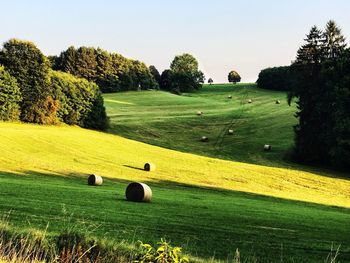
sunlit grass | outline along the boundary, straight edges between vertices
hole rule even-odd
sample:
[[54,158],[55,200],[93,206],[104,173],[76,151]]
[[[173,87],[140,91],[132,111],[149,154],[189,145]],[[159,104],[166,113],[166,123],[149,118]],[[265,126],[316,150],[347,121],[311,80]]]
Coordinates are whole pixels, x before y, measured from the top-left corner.
[[[330,174],[326,176],[315,173],[292,169],[269,167],[244,163],[227,161],[178,152],[157,147],[126,139],[121,137],[83,129],[75,127],[51,127],[22,124],[0,123],[0,130],[1,149],[0,156],[3,171],[30,171],[49,172],[55,174],[83,174],[96,173],[105,177],[135,181],[167,181],[192,185],[247,192],[289,199],[337,206],[350,207],[350,180],[334,177]],[[149,174],[134,168],[142,168],[144,163],[149,161],[156,164],[157,170]]]

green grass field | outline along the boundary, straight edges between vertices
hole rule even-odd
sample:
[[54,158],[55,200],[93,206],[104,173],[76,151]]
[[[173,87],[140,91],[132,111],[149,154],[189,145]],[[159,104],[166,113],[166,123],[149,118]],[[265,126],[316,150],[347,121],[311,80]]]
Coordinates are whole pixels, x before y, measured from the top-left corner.
[[[105,95],[105,104],[111,120],[111,127],[110,131],[128,138],[172,149],[226,159],[275,166],[293,165],[282,160],[293,144],[293,130],[292,126],[296,124],[296,120],[294,116],[295,106],[288,106],[285,92],[279,92],[257,89],[255,84],[241,84],[233,85],[226,84],[222,85],[207,85],[199,92],[180,96],[160,91],[115,93]],[[262,151],[264,144],[271,144],[274,151],[267,153]],[[208,136],[209,142],[204,144],[199,141],[202,136]],[[233,137],[227,134],[229,128],[234,130]],[[197,111],[204,111],[203,116],[196,116]],[[252,99],[253,103],[248,104],[247,99]],[[276,104],[275,100],[280,100],[282,104]],[[227,99],[230,94],[233,99]]]
[[[131,243],[138,240],[155,243],[164,237],[175,245],[182,246],[187,254],[207,261],[211,258],[226,261],[236,249],[240,250],[242,258],[255,257],[261,262],[323,262],[332,248],[340,247],[339,262],[350,262],[350,180],[345,175],[324,169],[301,166],[284,161],[283,156],[292,144],[293,131],[291,127],[295,122],[293,115],[294,109],[286,105],[284,93],[260,90],[251,85],[205,87],[202,91],[191,95],[178,96],[158,91],[132,92],[105,95],[106,105],[112,124],[112,132],[127,137],[180,151],[170,150],[126,139],[117,135],[97,132],[69,126],[53,127],[24,124],[0,123],[1,162],[0,181],[0,213],[8,216],[10,224],[19,229],[47,229],[49,235],[54,235],[68,227],[86,228],[91,236],[117,242]],[[124,196],[125,186],[132,181],[147,182],[153,189],[153,202],[147,204],[126,202]],[[89,173],[101,174],[106,180],[102,187],[88,187],[86,180]],[[226,130],[230,122],[236,133],[232,136],[224,136],[221,147],[215,147],[215,140],[222,130]],[[151,174],[140,169],[147,160],[157,164],[157,170]],[[262,151],[262,146],[266,143],[272,144],[273,150],[267,153]],[[202,135],[208,136],[210,140],[207,144],[199,141]],[[241,104],[249,98],[254,99],[252,104]],[[196,116],[197,109],[203,111],[203,116]],[[280,105],[275,104],[276,97],[282,101]],[[225,98],[232,93],[232,101]]]

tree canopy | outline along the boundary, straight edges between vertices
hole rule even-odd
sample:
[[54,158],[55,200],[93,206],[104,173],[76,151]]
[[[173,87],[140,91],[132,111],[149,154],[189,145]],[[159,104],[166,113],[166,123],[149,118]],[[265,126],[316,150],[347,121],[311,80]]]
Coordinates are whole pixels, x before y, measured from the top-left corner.
[[[16,120],[20,116],[20,121],[43,124],[55,124],[59,122],[79,125],[83,127],[103,130],[107,128],[108,122],[105,110],[103,104],[103,100],[99,88],[96,84],[85,79],[80,79],[68,74],[51,70],[49,65],[57,66],[59,62],[59,57],[54,57],[46,58],[38,48],[32,43],[15,39],[12,39],[5,43],[3,47],[0,51],[0,63],[5,67],[0,67],[0,120]],[[83,50],[81,57],[77,56],[74,50],[70,48],[66,55],[67,57],[66,69],[75,73],[80,72],[87,78],[92,78],[96,74],[95,70],[99,70],[94,61],[89,60],[93,50]],[[72,57],[79,58],[79,66],[74,65],[78,60],[71,60]],[[73,61],[71,65],[69,61]]]
[[296,116],[300,122],[294,127],[295,133],[295,147],[294,156],[298,161],[312,163],[332,164],[340,168],[350,168],[350,113],[349,108],[350,94],[349,75],[350,56],[349,50],[346,50],[345,39],[340,30],[333,21],[329,21],[324,32],[314,26],[307,35],[305,40],[305,44],[299,48],[295,62],[290,66],[295,78],[295,81],[289,94],[289,103],[295,97],[298,108]]
[[175,56],[174,60],[172,61],[170,66],[170,70],[163,72],[161,79],[161,88],[177,93],[186,92],[192,92],[201,88],[205,80],[204,74],[199,70],[198,65],[198,61],[191,55],[186,53],[184,54]]
[[117,53],[111,53],[99,48],[96,49],[91,47],[80,47],[78,48],[70,47],[65,51],[64,51],[57,57],[51,58],[52,64],[52,68],[55,70],[60,70],[74,75],[81,78],[85,78],[96,83],[100,87],[103,92],[112,92],[130,90],[136,90],[140,87],[145,90],[148,89],[158,89],[158,83],[148,67],[142,62],[135,60],[128,59]]
[[236,71],[233,70],[229,72],[228,77],[228,81],[235,84],[241,81],[241,77],[240,76]]
[[19,119],[20,113],[20,104],[22,100],[22,96],[19,87],[15,78],[13,77],[5,70],[3,66],[0,66],[0,121],[15,121]]
[[21,120],[27,122],[32,122],[46,124],[54,123],[56,121],[54,117],[55,113],[55,107],[50,107],[51,112],[47,111],[44,113],[41,106],[45,105],[49,106],[47,101],[51,101],[50,96],[50,87],[49,68],[50,64],[48,60],[36,46],[31,42],[12,39],[5,43],[0,53],[0,62],[10,74],[11,76],[15,77],[20,88],[23,98],[21,105]]

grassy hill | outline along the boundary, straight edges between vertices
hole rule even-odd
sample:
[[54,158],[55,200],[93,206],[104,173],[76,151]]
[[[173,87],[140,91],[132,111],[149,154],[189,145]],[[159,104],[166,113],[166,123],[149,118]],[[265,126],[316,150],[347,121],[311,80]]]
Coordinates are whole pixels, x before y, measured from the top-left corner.
[[[295,106],[289,107],[286,101],[286,93],[258,89],[255,84],[239,84],[235,85],[223,84],[221,85],[207,85],[199,92],[180,96],[160,91],[132,92],[105,94],[105,103],[112,126],[110,131],[128,138],[172,149],[225,159],[274,166],[292,166],[292,164],[282,160],[293,144],[293,125],[297,124],[294,116]],[[262,151],[264,144],[271,144],[273,151],[267,153]],[[210,139],[208,143],[199,142],[202,136],[206,136]],[[228,129],[234,129],[234,136],[227,135]],[[203,116],[196,116],[197,111],[204,111]],[[281,104],[275,104],[276,100],[280,100]],[[249,99],[253,100],[251,104],[247,103]],[[232,99],[227,98],[231,95]]]
[[[161,148],[126,139],[115,135],[86,130],[74,127],[52,127],[23,124],[0,123],[1,162],[0,181],[0,214],[9,214],[10,223],[20,229],[45,228],[48,224],[48,233],[52,235],[67,227],[86,228],[90,230],[89,235],[116,241],[124,240],[129,243],[138,240],[154,243],[163,237],[184,248],[189,254],[203,258],[226,259],[236,248],[240,249],[242,257],[256,256],[263,262],[283,259],[283,262],[319,262],[325,259],[332,246],[336,247],[341,244],[341,258],[344,262],[350,259],[350,208],[350,181],[325,171],[321,173],[294,169],[279,168],[215,159]],[[125,187],[129,181],[145,181],[152,187],[154,198],[150,204],[124,202]],[[105,184],[100,187],[88,187],[85,176],[90,173],[96,173],[106,177]],[[158,169],[151,173],[140,170],[146,161],[154,162]],[[214,116],[219,109],[209,107],[202,110]],[[182,138],[182,132],[177,128],[177,137]],[[197,98],[188,96],[189,101]],[[144,111],[145,120],[149,115]],[[188,115],[194,114],[190,108]],[[126,102],[121,99],[117,104]],[[174,95],[163,94],[170,97]]]

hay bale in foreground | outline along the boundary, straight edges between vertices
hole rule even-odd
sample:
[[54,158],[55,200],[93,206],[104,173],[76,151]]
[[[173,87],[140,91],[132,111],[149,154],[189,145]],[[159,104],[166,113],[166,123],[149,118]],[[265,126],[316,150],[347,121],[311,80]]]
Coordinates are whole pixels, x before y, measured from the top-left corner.
[[197,111],[197,115],[200,116],[204,113],[201,111]]
[[208,137],[204,136],[202,136],[201,139],[202,142],[208,142],[209,141]]
[[252,103],[252,99],[248,99],[247,101],[248,103]]
[[150,202],[152,198],[152,192],[151,188],[147,185],[143,183],[142,183],[135,182],[131,183],[127,186],[125,194],[128,201],[139,202]]
[[228,132],[229,135],[233,135],[234,132],[233,129],[229,129]]
[[145,171],[155,171],[156,169],[156,168],[155,164],[151,163],[145,163],[144,168]]
[[280,100],[275,100],[277,101],[274,103],[279,104],[281,103]]
[[103,180],[102,177],[94,174],[91,174],[88,178],[88,185],[90,185],[99,186],[103,184]]
[[271,149],[271,145],[269,145],[265,144],[264,147],[264,151],[270,151]]
[[232,99],[232,95],[228,95],[227,99],[228,97],[228,99]]

